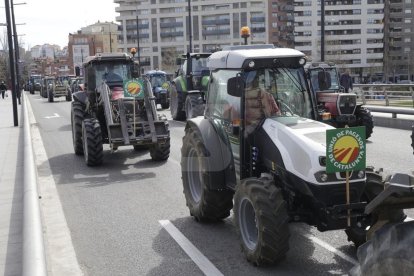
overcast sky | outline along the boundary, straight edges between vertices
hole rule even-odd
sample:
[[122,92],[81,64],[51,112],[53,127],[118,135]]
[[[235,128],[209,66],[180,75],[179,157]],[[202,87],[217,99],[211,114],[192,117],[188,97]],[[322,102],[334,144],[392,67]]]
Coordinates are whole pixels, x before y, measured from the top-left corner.
[[[115,22],[115,17],[120,14],[115,12],[115,8],[119,4],[115,4],[113,0],[13,0],[14,4],[21,3],[27,3],[24,5],[15,5],[14,8],[16,24],[25,23],[25,25],[17,25],[17,34],[25,34],[18,40],[24,42],[24,48],[32,47],[36,45],[41,45],[47,43],[52,44],[56,44],[62,47],[68,45],[68,34],[73,33],[85,26],[95,23],[99,20],[100,22],[111,21]],[[4,1],[1,1],[0,23],[6,23],[6,19],[4,5]],[[0,27],[2,33],[7,29],[4,27]]]

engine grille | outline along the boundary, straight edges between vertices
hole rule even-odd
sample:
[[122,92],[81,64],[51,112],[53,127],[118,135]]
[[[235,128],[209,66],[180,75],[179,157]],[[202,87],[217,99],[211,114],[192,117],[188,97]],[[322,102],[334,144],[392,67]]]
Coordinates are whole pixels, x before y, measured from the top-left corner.
[[338,104],[338,110],[340,115],[350,115],[354,114],[356,106],[356,95],[354,94],[343,94],[345,95],[340,95],[339,94],[337,106]]

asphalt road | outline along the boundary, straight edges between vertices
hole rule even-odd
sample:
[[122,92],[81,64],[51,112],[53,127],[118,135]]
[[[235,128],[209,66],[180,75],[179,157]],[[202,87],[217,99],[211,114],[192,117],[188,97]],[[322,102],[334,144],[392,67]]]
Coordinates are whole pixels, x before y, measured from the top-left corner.
[[[353,245],[349,243],[343,231],[335,231],[320,233],[316,229],[303,224],[291,224],[290,249],[285,259],[276,265],[257,268],[248,263],[243,257],[231,217],[220,223],[208,224],[197,223],[189,216],[182,190],[180,166],[180,151],[184,129],[184,122],[170,121],[171,141],[171,155],[167,162],[153,162],[147,151],[135,152],[132,147],[121,147],[118,151],[111,153],[108,146],[104,145],[104,164],[99,167],[87,167],[82,157],[76,156],[73,151],[70,120],[70,103],[61,98],[51,103],[37,95],[28,95],[46,152],[54,181],[56,185],[70,232],[78,261],[85,275],[204,275],[203,269],[217,275],[344,275],[355,265],[356,251]],[[411,173],[414,167],[409,131],[376,127],[373,135],[367,145],[367,164],[384,168],[385,173],[398,172]],[[38,164],[39,174],[48,174],[46,163]],[[180,246],[188,246],[188,255]],[[168,115],[170,111],[160,111]],[[186,239],[176,236],[182,234]],[[169,225],[164,228],[161,223]],[[409,210],[410,217],[414,216]]]

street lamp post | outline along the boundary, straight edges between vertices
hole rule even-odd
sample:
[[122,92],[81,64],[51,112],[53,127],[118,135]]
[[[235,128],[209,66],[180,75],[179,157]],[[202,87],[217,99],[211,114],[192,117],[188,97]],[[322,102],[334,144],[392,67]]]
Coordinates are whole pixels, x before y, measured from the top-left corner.
[[10,4],[9,0],[5,0],[5,10],[6,14],[7,30],[8,41],[9,51],[9,60],[11,76],[12,86],[12,98],[13,112],[14,126],[18,126],[18,117],[17,106],[16,87],[15,68],[14,59],[13,46],[12,31],[12,27],[10,15]]
[[325,60],[325,5],[324,0],[321,0],[321,62],[324,62]]
[[191,54],[192,50],[192,28],[191,11],[191,0],[188,0],[188,14],[189,18],[188,22],[189,28],[189,51]]
[[19,63],[19,59],[20,59],[19,55],[19,51],[18,38],[15,20],[14,9],[14,5],[22,5],[27,3],[19,3],[13,4],[13,0],[9,0],[11,1],[11,10],[12,20],[13,30],[14,44],[15,56],[16,84],[16,88],[18,103],[21,104],[21,93],[20,82]]
[[137,56],[139,72],[141,72],[140,54],[140,42],[139,29],[139,25],[138,8],[138,3],[134,3],[136,4],[136,23],[137,41]]

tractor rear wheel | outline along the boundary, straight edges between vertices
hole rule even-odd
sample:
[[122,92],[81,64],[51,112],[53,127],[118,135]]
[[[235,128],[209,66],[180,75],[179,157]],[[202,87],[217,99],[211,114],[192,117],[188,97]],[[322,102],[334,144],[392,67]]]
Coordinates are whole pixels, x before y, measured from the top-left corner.
[[208,162],[206,162],[206,149],[198,133],[189,127],[183,139],[183,145],[181,149],[181,163],[183,187],[186,203],[191,215],[198,221],[216,221],[228,217],[233,206],[232,198],[234,192],[228,189],[216,190],[209,189],[212,184],[217,184],[224,179],[224,171],[214,172],[210,170]]
[[82,126],[83,139],[84,155],[85,161],[88,166],[96,166],[102,164],[103,160],[103,141],[101,132],[101,128],[98,120],[94,118],[89,119],[84,119]]
[[66,101],[72,101],[72,93],[69,89],[67,92],[66,99]]
[[378,230],[370,240],[358,249],[357,254],[359,264],[351,270],[351,275],[406,275],[414,275],[414,254],[412,254],[412,247],[414,243],[414,221],[400,223],[387,225]]
[[53,92],[51,90],[48,94],[48,102],[53,102],[54,100]]
[[71,117],[72,133],[72,137],[74,150],[76,155],[83,155],[84,153],[82,138],[82,124],[84,117],[84,108],[82,104],[83,103],[77,102],[79,101],[75,101],[71,103]]
[[170,107],[171,115],[174,120],[178,120],[180,121],[185,120],[185,112],[181,109],[183,109],[183,93],[178,93],[174,83],[171,85],[170,102]]
[[366,133],[365,134],[367,139],[370,137],[373,132],[374,125],[373,118],[369,110],[363,107],[359,107],[361,108],[357,108],[355,114],[357,118],[358,124],[360,126],[365,126]]
[[156,144],[152,146],[149,148],[150,152],[150,155],[153,161],[163,161],[168,159],[169,158],[170,150],[170,140],[168,139],[165,144]]
[[196,93],[197,94],[188,94],[185,103],[185,110],[187,119],[190,119],[204,114],[204,104],[202,98],[200,94]]
[[234,221],[241,243],[242,250],[249,261],[256,265],[273,263],[283,258],[286,254],[289,248],[289,239],[290,233],[288,225],[289,218],[287,211],[287,204],[283,198],[282,191],[275,186],[272,179],[263,177],[261,178],[248,178],[243,180],[237,187],[234,199]]

